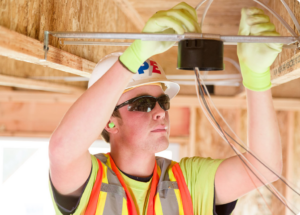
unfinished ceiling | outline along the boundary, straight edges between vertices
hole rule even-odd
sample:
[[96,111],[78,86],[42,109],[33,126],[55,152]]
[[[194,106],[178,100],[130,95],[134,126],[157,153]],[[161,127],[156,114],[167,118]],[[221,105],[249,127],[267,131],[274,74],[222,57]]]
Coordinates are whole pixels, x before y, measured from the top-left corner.
[[[182,1],[157,1],[135,0],[96,1],[92,0],[82,2],[74,0],[70,1],[54,1],[38,0],[32,1],[28,0],[13,2],[7,0],[1,1],[0,20],[0,25],[6,28],[43,42],[44,30],[57,31],[81,31],[104,32],[140,32],[146,21],[158,10],[165,10],[171,8]],[[236,35],[238,31],[241,8],[246,7],[257,6],[255,2],[250,0],[215,0],[212,4],[204,21],[203,30],[204,33],[213,33],[225,35]],[[27,79],[34,76],[74,76],[74,75],[53,67],[47,68],[35,61],[34,65],[18,61],[18,57],[11,55],[5,50],[3,55],[8,57],[1,57],[0,61],[3,66],[0,69],[0,74]],[[60,45],[58,38],[50,37],[50,44],[53,46],[91,62],[96,63],[104,56],[109,53],[116,51],[123,51],[127,47],[90,46]],[[163,67],[167,75],[180,74],[185,74],[192,75],[193,71],[184,71],[176,69],[177,57],[177,48],[173,47],[167,52],[154,57]],[[215,86],[215,95],[235,95],[242,91],[242,87],[235,87]],[[279,0],[262,2],[267,3],[273,8],[292,26],[293,24],[281,4]],[[225,61],[225,71],[209,72],[212,74],[238,74],[239,72],[230,62]],[[236,46],[225,46],[224,51],[224,56],[238,62],[236,51]],[[274,68],[286,60],[291,58],[294,54],[294,50],[284,50],[275,63]],[[285,86],[284,91],[277,87],[273,92],[275,97],[279,91],[278,96],[285,97],[291,97],[298,96]],[[86,88],[87,82],[67,82],[60,80],[47,80],[49,82]],[[182,85],[180,93],[183,94],[195,95],[195,91],[193,86]],[[294,11],[297,16],[300,16],[295,6],[300,4],[295,0],[286,1]],[[280,23],[276,22],[277,30],[283,35],[289,35],[288,33]],[[194,7],[200,2],[195,0],[185,1]],[[200,21],[204,6],[198,10],[198,18]],[[294,82],[294,86],[300,85],[300,80]],[[19,41],[25,43],[28,41]],[[46,81],[38,81],[42,83]]]

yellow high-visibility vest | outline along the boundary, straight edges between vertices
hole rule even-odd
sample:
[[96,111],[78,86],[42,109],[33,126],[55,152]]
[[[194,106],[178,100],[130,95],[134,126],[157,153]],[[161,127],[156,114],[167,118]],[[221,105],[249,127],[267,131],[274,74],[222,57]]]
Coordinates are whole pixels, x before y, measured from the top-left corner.
[[[151,184],[148,204],[147,215],[161,215],[165,214],[180,215],[193,215],[193,209],[192,200],[182,172],[178,163],[161,157],[156,157],[156,160]],[[107,154],[100,154],[94,155],[97,159],[99,167],[95,183],[92,190],[87,208],[84,215],[137,215],[137,212],[131,196],[119,171],[109,153]]]

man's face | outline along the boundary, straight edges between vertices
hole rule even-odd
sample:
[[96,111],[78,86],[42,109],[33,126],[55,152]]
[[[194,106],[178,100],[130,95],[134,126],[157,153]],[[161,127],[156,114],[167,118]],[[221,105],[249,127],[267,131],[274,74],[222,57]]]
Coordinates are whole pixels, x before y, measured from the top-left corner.
[[[118,120],[116,126],[118,129],[118,133],[114,134],[116,138],[128,147],[134,150],[140,150],[149,152],[154,153],[159,152],[164,150],[168,147],[169,141],[169,135],[170,131],[169,124],[169,118],[168,111],[164,111],[157,102],[155,107],[152,111],[148,112],[128,111],[128,105],[121,108],[119,110],[121,116],[121,120]],[[122,95],[118,102],[118,105],[130,99],[143,95],[150,95],[156,97],[163,95],[164,93],[160,86],[152,85],[148,85],[144,86],[138,87],[127,92]]]

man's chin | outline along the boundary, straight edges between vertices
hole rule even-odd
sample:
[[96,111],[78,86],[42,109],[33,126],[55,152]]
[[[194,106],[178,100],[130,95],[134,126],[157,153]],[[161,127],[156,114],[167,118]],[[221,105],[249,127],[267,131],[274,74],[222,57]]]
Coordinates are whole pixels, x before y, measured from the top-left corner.
[[167,136],[163,136],[159,138],[155,141],[155,153],[157,153],[163,151],[167,149],[169,145],[169,138]]

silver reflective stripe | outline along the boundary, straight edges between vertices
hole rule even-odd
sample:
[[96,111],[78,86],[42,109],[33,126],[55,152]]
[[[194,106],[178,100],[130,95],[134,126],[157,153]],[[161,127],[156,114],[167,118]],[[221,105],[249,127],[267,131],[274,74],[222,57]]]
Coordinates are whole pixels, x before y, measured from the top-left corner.
[[174,189],[164,189],[159,192],[159,194],[162,210],[164,215],[178,215],[179,213],[179,208],[176,196]]
[[111,184],[102,183],[101,186],[101,191],[103,191],[109,193],[114,193],[119,195],[125,198],[126,198],[126,194],[122,186],[115,185]]
[[178,185],[177,182],[171,182],[169,178],[168,170],[170,165],[172,161],[164,158],[158,157],[156,157],[157,165],[159,166],[161,170],[161,174],[157,188],[157,191],[159,194],[161,204],[163,213],[165,215],[175,215],[179,214],[179,208],[176,196],[174,189],[178,189]]
[[[122,210],[123,202],[124,198],[127,199],[126,194],[118,178],[114,172],[108,167],[106,163],[108,158],[103,154],[97,154],[93,155],[102,162],[107,168],[107,174],[108,184],[102,183],[101,187],[101,191],[107,193],[107,195],[103,213],[105,215],[122,215]],[[161,170],[161,174],[157,188],[157,191],[159,194],[162,210],[164,215],[175,215],[179,214],[179,208],[177,200],[175,193],[175,189],[178,189],[178,185],[177,182],[171,182],[169,178],[168,171],[170,165],[172,161],[161,157],[156,157],[157,164]]]
[[158,192],[163,190],[172,189],[178,189],[178,185],[177,182],[169,181],[162,181],[162,182],[158,184],[157,190]]
[[161,171],[161,175],[159,181],[160,184],[163,181],[169,181],[169,176],[167,171],[172,161],[161,157],[156,157],[156,161],[158,166],[160,167]]
[[103,154],[102,153],[94,155],[94,156],[102,162],[107,168],[107,175],[108,183],[110,184],[119,185],[117,186],[122,186],[113,170],[107,166],[107,162],[108,158]]
[[110,184],[102,183],[101,187],[101,191],[106,192],[107,194],[104,208],[103,215],[122,215],[123,198],[126,198],[126,194],[123,188],[119,186]]
[[104,164],[106,165],[107,161],[108,158],[102,153],[97,154],[93,155],[98,159]]

